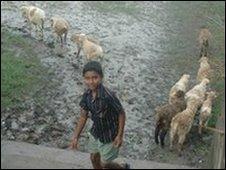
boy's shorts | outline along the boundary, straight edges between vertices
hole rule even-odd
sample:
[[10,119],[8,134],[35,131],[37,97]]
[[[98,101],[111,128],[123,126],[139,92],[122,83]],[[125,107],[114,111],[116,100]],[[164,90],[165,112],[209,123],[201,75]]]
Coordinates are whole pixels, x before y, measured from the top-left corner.
[[97,153],[99,152],[101,157],[101,161],[104,163],[107,162],[112,161],[118,157],[119,150],[120,149],[113,146],[113,142],[105,144],[101,143],[99,140],[94,138],[92,134],[88,133],[89,135],[89,139],[88,148],[90,153]]

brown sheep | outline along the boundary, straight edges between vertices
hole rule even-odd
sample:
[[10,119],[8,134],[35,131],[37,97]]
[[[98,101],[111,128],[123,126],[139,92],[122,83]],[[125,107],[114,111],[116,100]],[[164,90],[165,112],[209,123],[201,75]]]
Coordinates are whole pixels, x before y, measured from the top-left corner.
[[199,44],[201,50],[200,53],[200,57],[202,57],[203,56],[208,57],[209,43],[209,41],[212,36],[209,30],[210,29],[204,28],[203,27],[200,31],[198,38]]
[[[50,20],[51,26],[53,29],[54,33],[58,34],[56,35],[60,37],[61,43],[61,47],[63,47],[63,43],[67,44],[66,43],[67,34],[69,30],[69,25],[68,20],[67,22],[64,18],[56,16],[54,18],[53,16]],[[62,36],[64,33],[64,40],[63,42]]]
[[201,82],[204,78],[210,78],[211,68],[210,69],[210,64],[208,62],[208,58],[206,57],[201,57],[200,61],[199,59],[200,65],[197,75],[197,82]]

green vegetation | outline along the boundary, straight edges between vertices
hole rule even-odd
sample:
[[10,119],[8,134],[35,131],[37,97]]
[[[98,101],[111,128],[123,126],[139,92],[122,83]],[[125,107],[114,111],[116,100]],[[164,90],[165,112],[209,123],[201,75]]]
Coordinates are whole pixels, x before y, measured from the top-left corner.
[[2,42],[1,51],[1,104],[2,108],[8,107],[15,106],[19,105],[22,101],[32,95],[38,88],[42,82],[41,76],[45,69],[41,66],[40,62],[32,48],[28,40],[20,36],[12,34],[8,30],[1,29]]

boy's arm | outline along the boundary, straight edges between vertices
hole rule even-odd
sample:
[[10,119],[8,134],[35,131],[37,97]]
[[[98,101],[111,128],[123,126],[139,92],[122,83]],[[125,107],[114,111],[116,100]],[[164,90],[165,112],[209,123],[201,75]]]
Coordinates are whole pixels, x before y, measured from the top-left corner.
[[119,115],[119,122],[118,131],[118,135],[117,136],[123,137],[125,122],[126,116],[124,111],[122,111]]
[[116,147],[120,147],[123,141],[123,138],[124,128],[126,116],[124,111],[121,111],[120,115],[119,113],[119,120],[118,133],[115,139],[114,140],[114,144]]
[[77,149],[78,140],[83,129],[86,123],[88,117],[87,115],[87,111],[86,111],[83,109],[81,109],[81,115],[79,119],[78,123],[74,131],[73,137],[71,142],[70,147],[72,149],[76,148]]
[[83,109],[81,109],[81,115],[79,119],[78,123],[74,131],[73,139],[78,139],[80,137],[80,133],[81,133],[86,123],[88,116],[87,115],[87,111],[86,111]]

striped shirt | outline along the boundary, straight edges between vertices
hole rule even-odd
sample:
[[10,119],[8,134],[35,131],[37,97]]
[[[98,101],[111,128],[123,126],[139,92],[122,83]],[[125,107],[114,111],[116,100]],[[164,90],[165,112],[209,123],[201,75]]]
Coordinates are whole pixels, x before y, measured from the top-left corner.
[[87,111],[87,114],[90,113],[93,124],[90,131],[94,138],[98,139],[103,143],[107,143],[112,142],[117,135],[118,131],[118,126],[119,122],[118,121],[119,115],[124,110],[119,100],[113,92],[109,90],[101,84],[100,83],[97,90],[97,94],[95,99],[93,99],[92,95],[92,91],[89,89],[84,93],[82,99],[79,104],[81,108]]

